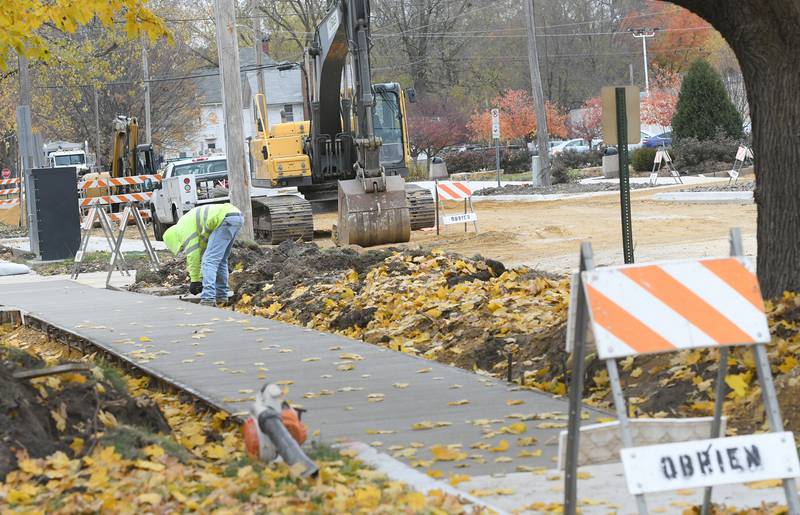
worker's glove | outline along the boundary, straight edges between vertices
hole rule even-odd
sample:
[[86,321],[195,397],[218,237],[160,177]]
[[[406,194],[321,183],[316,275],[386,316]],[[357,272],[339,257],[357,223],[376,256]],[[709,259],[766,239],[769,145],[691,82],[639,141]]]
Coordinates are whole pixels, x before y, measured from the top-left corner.
[[194,295],[200,294],[202,292],[203,288],[202,282],[197,281],[199,282],[191,282],[189,288],[189,292]]

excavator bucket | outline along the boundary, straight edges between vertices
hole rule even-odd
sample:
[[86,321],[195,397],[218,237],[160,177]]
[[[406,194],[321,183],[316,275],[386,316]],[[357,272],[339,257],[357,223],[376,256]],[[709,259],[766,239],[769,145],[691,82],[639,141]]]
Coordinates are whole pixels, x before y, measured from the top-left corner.
[[411,225],[410,212],[406,197],[405,182],[402,177],[394,176],[385,176],[386,190],[381,192],[367,192],[359,179],[339,181],[338,212],[338,219],[336,241],[339,245],[353,244],[367,247],[381,244],[406,242],[410,241]]

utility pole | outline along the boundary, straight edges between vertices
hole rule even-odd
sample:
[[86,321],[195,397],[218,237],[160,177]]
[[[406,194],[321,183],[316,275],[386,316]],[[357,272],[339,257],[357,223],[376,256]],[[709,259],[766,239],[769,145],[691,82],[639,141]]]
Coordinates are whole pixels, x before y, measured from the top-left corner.
[[18,156],[21,161],[20,177],[22,177],[24,170],[35,168],[35,159],[34,152],[36,152],[32,130],[31,111],[32,97],[31,93],[32,89],[30,76],[29,65],[27,58],[21,55],[18,57],[19,77],[19,99],[16,114],[18,141]]
[[235,12],[233,0],[216,0],[215,6],[218,54],[222,92],[224,127],[230,197],[231,201],[244,215],[244,225],[241,231],[241,237],[246,240],[254,240],[252,209],[250,197],[250,179],[245,160],[245,143],[243,131],[243,121],[242,92]]
[[628,30],[636,38],[640,38],[642,41],[644,67],[645,89],[646,95],[649,95],[649,79],[648,68],[647,45],[646,43],[647,39],[655,36],[655,32],[659,30],[658,28],[637,28]]
[[96,167],[100,170],[102,165],[101,159],[100,148],[101,137],[100,130],[99,104],[99,100],[98,96],[97,85],[93,86],[94,106],[95,128],[95,133],[96,140],[95,145]]
[[149,64],[148,60],[146,40],[144,35],[142,35],[141,40],[142,50],[141,48],[142,57],[144,92],[145,125],[146,143],[151,144],[152,140],[151,104],[150,91],[150,87]]
[[262,36],[260,28],[261,20],[257,14],[257,10],[258,0],[252,0],[251,9],[251,15],[253,18],[253,23],[255,62],[257,70],[257,79],[258,93],[264,96],[265,92],[264,73],[262,66],[263,66],[262,51]]
[[527,30],[529,65],[533,99],[535,103],[537,126],[537,143],[539,155],[540,170],[539,181],[541,185],[547,186],[551,185],[551,179],[549,159],[548,131],[545,107],[545,103],[540,72],[534,15],[534,0],[523,0],[524,5]]
[[28,225],[31,249],[38,249],[38,233],[32,228],[30,223],[33,205],[29,198],[32,189],[28,183],[26,171],[35,167],[36,159],[34,155],[36,151],[32,130],[31,108],[32,100],[32,88],[28,60],[24,55],[18,55],[19,99],[16,111],[16,124],[18,148],[18,157],[19,167],[18,174],[25,196],[25,203],[20,205],[22,224]]

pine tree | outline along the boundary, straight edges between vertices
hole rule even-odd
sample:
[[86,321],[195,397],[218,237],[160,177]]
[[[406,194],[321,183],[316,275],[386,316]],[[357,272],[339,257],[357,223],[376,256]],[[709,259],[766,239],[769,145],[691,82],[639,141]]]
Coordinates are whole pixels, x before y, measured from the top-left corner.
[[676,140],[688,137],[692,137],[702,140],[712,139],[720,127],[729,137],[738,138],[742,137],[742,118],[730,99],[719,74],[704,60],[698,59],[691,66],[683,80],[675,113],[672,122],[673,133]]

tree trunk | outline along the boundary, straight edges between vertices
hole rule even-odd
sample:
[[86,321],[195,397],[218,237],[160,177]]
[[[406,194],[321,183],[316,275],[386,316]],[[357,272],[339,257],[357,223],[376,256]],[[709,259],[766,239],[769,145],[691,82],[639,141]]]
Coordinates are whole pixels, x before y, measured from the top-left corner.
[[676,0],[673,2],[696,12],[714,26],[728,42],[739,60],[746,86],[752,124],[755,160],[756,186],[755,196],[757,208],[758,275],[763,295],[772,298],[787,290],[800,291],[800,146],[800,55],[797,50],[800,46],[800,0],[755,0],[731,2],[723,0]]

